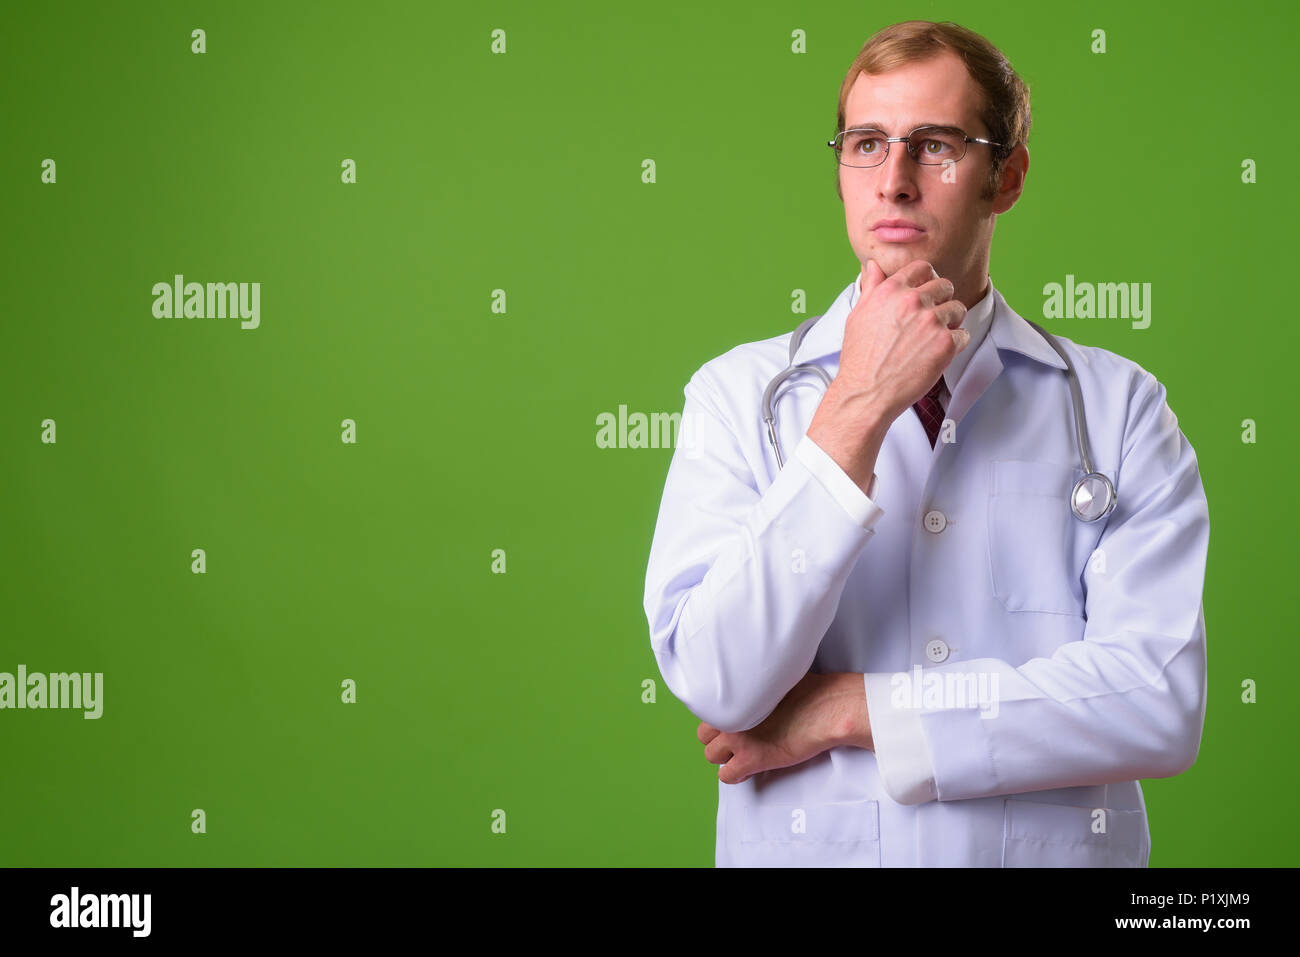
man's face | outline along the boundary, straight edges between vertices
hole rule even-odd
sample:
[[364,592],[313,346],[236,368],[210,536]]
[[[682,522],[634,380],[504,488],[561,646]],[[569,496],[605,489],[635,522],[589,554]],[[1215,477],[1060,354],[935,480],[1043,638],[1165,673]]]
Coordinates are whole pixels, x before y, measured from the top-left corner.
[[[983,198],[991,170],[992,148],[971,142],[963,159],[949,167],[917,164],[902,142],[891,144],[886,161],[874,168],[839,167],[840,187],[844,200],[848,238],[863,267],[873,258],[888,277],[912,260],[930,261],[938,274],[953,281],[959,298],[978,296],[983,291],[996,213],[1007,211],[1018,197],[1028,162],[1027,151],[1019,148],[1008,162],[1001,190],[993,199]],[[858,76],[846,100],[846,128],[869,126],[883,130],[890,136],[904,136],[921,125],[956,125],[971,137],[991,138],[979,115],[981,92],[958,57],[947,51],[926,61],[906,65],[886,74]],[[872,228],[882,219],[906,219],[923,229],[913,237]]]

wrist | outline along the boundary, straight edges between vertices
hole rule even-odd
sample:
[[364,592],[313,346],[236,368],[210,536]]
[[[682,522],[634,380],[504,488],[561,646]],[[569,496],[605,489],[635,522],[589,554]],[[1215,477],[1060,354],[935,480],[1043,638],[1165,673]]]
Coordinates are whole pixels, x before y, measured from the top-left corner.
[[871,484],[877,460],[884,442],[884,429],[872,423],[828,411],[824,414],[819,410],[807,430],[807,438],[819,447],[865,494],[870,495]]
[[841,378],[836,378],[828,388],[817,411],[821,413],[823,409],[830,419],[852,422],[857,429],[884,433],[897,414],[889,409],[888,404],[882,396],[870,389],[850,389]]
[[837,390],[833,381],[815,412],[807,431],[808,436],[829,452],[830,446],[849,455],[859,456],[880,447],[891,423],[896,416],[890,414],[881,400],[869,393],[846,393]]
[[823,691],[824,723],[824,736],[831,746],[843,746],[874,749],[865,692],[864,677],[862,673],[849,672],[828,675]]

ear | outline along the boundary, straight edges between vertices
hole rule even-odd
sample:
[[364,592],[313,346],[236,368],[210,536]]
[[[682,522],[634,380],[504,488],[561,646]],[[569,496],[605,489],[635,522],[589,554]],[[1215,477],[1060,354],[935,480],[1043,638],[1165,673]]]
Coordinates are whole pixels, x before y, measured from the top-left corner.
[[1014,149],[1004,162],[997,191],[994,198],[993,212],[999,214],[1010,210],[1018,200],[1024,189],[1029,163],[1029,153],[1026,146],[1022,144]]

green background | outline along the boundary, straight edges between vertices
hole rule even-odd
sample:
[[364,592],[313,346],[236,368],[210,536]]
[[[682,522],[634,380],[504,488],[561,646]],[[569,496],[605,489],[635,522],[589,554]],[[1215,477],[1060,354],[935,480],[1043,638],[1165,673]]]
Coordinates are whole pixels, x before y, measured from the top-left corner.
[[[871,33],[904,18],[953,19],[997,43],[1032,88],[1031,166],[1024,197],[998,224],[989,273],[1014,309],[1064,336],[1128,356],[1158,376],[1198,457],[1214,523],[1204,598],[1211,682],[1201,757],[1184,776],[1146,783],[1155,865],[1296,864],[1294,517],[1282,500],[1299,464],[1291,421],[1296,133],[1295,5],[1135,4],[850,3],[500,4],[159,3],[6,5],[0,32],[4,135],[0,164],[5,266],[0,429],[0,670],[104,672],[104,717],[90,722],[75,711],[0,711],[0,865],[712,865],[717,784],[686,711],[659,679],[642,606],[645,565],[671,450],[597,448],[600,411],[680,411],[686,379],[714,355],[792,329],[791,290],[808,290],[808,313],[823,312],[856,274],[828,148],[841,79]],[[1153,283],[1153,321],[1144,331],[1123,320],[1041,320],[1043,285],[1076,279]],[[261,323],[152,317],[152,285],[178,273],[197,282],[262,282]],[[1240,704],[1242,679],[1259,681],[1259,704]],[[342,679],[358,681],[358,703],[339,703]],[[342,419],[356,419],[358,444],[340,442]],[[1258,184],[1240,182],[1244,157],[1258,162]],[[343,158],[357,161],[357,184],[339,182]],[[39,441],[44,418],[57,420],[57,445]],[[191,809],[206,810],[207,834],[191,834]],[[57,160],[57,184],[40,183],[44,158]],[[507,574],[490,574],[494,548],[506,549]],[[193,548],[206,549],[207,574],[190,572]],[[507,834],[491,833],[492,809],[507,811]],[[192,29],[206,30],[207,53],[190,53]],[[490,53],[492,30],[506,30],[507,54]],[[1093,29],[1106,30],[1108,53],[1090,53]],[[1257,421],[1258,443],[1242,444],[1242,419]],[[641,703],[643,679],[656,679],[658,703]],[[657,161],[657,183],[641,182],[642,159]],[[793,30],[807,31],[807,54],[791,53]],[[507,315],[490,310],[496,288],[507,290]]]

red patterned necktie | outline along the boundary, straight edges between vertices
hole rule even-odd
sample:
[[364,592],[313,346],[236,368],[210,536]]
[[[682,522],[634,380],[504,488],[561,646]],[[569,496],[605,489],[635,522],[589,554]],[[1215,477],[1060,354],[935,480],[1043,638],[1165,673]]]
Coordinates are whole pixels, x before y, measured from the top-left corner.
[[913,405],[925,429],[931,445],[933,449],[944,418],[944,410],[938,398],[943,385],[942,374],[923,398]]

